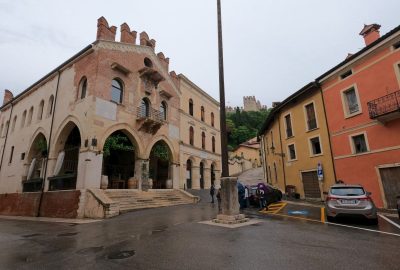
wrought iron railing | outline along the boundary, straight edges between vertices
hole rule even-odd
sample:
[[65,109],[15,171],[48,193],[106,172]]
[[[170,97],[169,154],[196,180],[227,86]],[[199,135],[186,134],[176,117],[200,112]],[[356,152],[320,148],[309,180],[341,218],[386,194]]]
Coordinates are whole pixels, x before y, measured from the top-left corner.
[[139,106],[137,109],[137,118],[140,119],[150,119],[159,122],[161,122],[165,121],[165,113],[162,112],[157,110],[150,107]]
[[374,119],[380,116],[382,116],[396,111],[400,111],[400,91],[397,91],[382,97],[378,98],[367,103],[368,105],[369,115],[371,119]]
[[22,182],[23,188],[23,192],[40,192],[42,187],[43,179],[41,178],[34,178]]
[[71,173],[73,174],[66,174],[58,176],[50,177],[48,178],[49,182],[49,191],[64,190],[72,190],[76,189],[76,183],[77,177],[76,173]]

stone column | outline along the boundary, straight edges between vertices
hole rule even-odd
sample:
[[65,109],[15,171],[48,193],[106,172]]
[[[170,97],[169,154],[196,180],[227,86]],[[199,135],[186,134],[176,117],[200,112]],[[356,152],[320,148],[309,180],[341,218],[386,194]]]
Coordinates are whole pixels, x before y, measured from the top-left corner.
[[172,179],[171,177],[173,184],[173,189],[179,189],[180,187],[180,165],[178,164],[173,164],[171,165]]
[[209,189],[211,186],[211,169],[209,168],[204,168],[204,187],[205,189]]
[[135,164],[135,177],[138,181],[138,188],[139,190],[143,190],[143,184],[145,181],[145,185],[147,188],[148,182],[147,184],[149,173],[149,164],[148,160],[142,159],[136,159]]
[[200,189],[200,167],[198,167],[192,166],[192,189]]
[[221,187],[221,171],[217,170],[215,170],[215,187],[216,189],[220,189]]
[[77,177],[76,189],[85,189],[90,188],[99,189],[101,185],[102,166],[103,158],[103,154],[98,154],[94,152],[89,151],[79,153],[79,159]]
[[[53,171],[54,173],[54,169],[57,159],[57,157],[51,157],[48,159],[47,168],[46,178],[54,176]],[[45,183],[45,187],[44,190],[45,192],[48,191],[49,187],[49,183],[48,179],[44,179]]]
[[243,214],[240,214],[239,208],[237,182],[237,177],[225,177],[221,179],[221,213],[217,215],[217,219],[216,222],[221,223],[231,224],[242,223],[248,221]]

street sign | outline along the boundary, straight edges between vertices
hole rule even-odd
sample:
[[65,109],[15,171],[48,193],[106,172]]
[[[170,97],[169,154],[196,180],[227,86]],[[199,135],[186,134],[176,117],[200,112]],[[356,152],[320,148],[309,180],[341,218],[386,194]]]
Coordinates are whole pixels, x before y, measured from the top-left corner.
[[321,181],[323,180],[323,172],[322,165],[323,164],[319,163],[318,162],[317,171],[318,180]]

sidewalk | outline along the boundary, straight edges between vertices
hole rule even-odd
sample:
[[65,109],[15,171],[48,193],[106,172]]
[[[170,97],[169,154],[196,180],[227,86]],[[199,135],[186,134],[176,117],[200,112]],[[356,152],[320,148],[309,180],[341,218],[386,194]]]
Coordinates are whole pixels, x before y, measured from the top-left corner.
[[6,216],[0,215],[0,219],[11,220],[31,221],[45,222],[56,223],[60,223],[79,224],[85,224],[102,221],[99,218],[98,220],[92,219],[77,219],[57,218],[39,217],[35,217],[15,216]]

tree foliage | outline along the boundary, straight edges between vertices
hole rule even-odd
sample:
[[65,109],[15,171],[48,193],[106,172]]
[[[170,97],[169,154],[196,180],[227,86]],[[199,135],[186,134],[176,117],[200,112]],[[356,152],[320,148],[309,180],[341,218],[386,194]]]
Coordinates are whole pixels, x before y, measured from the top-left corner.
[[103,149],[103,153],[104,157],[108,157],[110,155],[110,151],[113,150],[129,151],[133,151],[135,150],[132,144],[129,139],[125,135],[117,134],[113,134],[109,137],[108,137],[106,141]]
[[228,137],[228,150],[231,150],[236,147],[240,144],[256,136],[258,131],[261,127],[267,116],[270,110],[253,111],[245,112],[247,111],[242,111],[238,108],[236,108],[235,112],[227,113],[226,117],[226,121]]

